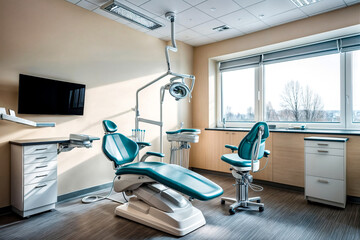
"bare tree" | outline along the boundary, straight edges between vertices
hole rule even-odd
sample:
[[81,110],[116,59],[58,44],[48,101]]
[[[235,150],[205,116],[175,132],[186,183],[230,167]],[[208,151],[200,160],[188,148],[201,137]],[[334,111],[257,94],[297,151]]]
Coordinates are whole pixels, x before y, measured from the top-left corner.
[[314,121],[320,119],[324,117],[323,108],[323,104],[320,96],[312,91],[309,87],[310,86],[306,86],[306,87],[302,92],[302,97],[301,101],[303,109],[305,121]]
[[283,93],[281,97],[283,101],[283,103],[281,104],[284,109],[289,110],[290,110],[292,116],[295,121],[299,121],[300,119],[300,108],[301,88],[299,82],[297,81],[292,80],[292,81],[286,83]]
[[284,113],[288,112],[295,121],[303,120],[304,121],[314,121],[324,118],[323,104],[320,96],[312,91],[308,85],[305,89],[300,85],[298,81],[294,81],[292,80],[285,85],[283,93],[281,97],[283,101],[281,105],[284,109]]

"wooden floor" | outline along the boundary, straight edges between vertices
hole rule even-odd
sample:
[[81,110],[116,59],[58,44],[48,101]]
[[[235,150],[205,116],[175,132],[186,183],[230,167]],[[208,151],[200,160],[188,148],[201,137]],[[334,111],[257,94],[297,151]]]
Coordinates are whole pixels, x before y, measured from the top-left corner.
[[[264,191],[257,194],[250,190],[249,196],[260,196],[265,204],[265,211],[260,213],[256,211],[241,211],[229,217],[228,210],[228,205],[220,205],[220,198],[205,202],[195,200],[193,204],[202,211],[208,223],[199,229],[181,238],[184,239],[286,239],[293,240],[300,239],[304,240],[315,239],[349,239],[360,240],[360,205],[348,204],[346,210],[313,203],[307,203],[303,197],[303,193],[295,191],[281,189],[264,185]],[[56,210],[36,215],[28,219],[22,219],[13,214],[7,214],[0,216],[0,239],[99,239],[103,240],[110,239],[174,239],[170,235],[122,218],[114,216],[114,209],[119,204],[107,200],[91,204],[82,204],[79,199],[58,203]],[[208,173],[202,174],[217,183],[224,189],[224,196],[234,196],[234,189],[232,185],[234,181],[231,177],[214,175]]]

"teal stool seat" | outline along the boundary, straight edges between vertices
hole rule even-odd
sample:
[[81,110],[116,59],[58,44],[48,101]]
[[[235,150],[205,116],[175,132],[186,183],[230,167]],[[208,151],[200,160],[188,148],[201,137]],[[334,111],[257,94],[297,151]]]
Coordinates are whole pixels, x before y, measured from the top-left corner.
[[196,199],[206,201],[214,198],[220,196],[223,192],[222,188],[216,184],[204,177],[192,171],[177,165],[173,164],[169,164],[158,162],[139,162],[126,165],[118,169],[116,173],[117,175],[130,174],[144,175],[149,177],[160,183],[185,194]]
[[[234,153],[230,154],[226,154],[222,155],[221,160],[227,163],[228,163],[233,166],[238,167],[251,167],[251,160],[249,160],[243,159],[239,157],[238,153]],[[254,163],[257,163],[258,161],[259,160],[255,160]]]

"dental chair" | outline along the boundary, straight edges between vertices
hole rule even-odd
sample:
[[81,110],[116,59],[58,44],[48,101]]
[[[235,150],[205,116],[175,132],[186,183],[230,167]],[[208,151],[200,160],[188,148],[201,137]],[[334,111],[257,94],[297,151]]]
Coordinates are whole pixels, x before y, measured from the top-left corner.
[[[221,160],[231,165],[232,174],[236,180],[235,186],[236,190],[236,198],[221,197],[221,204],[225,204],[226,201],[231,203],[229,210],[230,215],[235,214],[236,209],[248,210],[252,207],[258,207],[260,212],[264,211],[264,204],[259,202],[261,201],[260,197],[256,197],[248,198],[248,187],[250,186],[254,191],[256,187],[261,191],[262,187],[252,184],[253,178],[250,172],[259,172],[260,160],[262,157],[268,158],[271,152],[265,149],[265,141],[269,136],[268,125],[264,122],[257,122],[252,128],[248,134],[243,138],[238,147],[230,145],[225,145],[225,147],[229,149],[234,153],[222,155]],[[267,161],[265,166],[262,170],[267,166]]]
[[[116,133],[117,129],[116,124],[108,120],[104,120],[103,123],[105,134],[102,147],[103,151],[109,160],[113,161],[117,176],[114,182],[114,190],[117,192],[123,192],[130,197],[126,203],[121,205],[116,208],[115,213],[117,215],[177,236],[182,236],[202,226],[206,223],[202,212],[191,204],[190,200],[195,199],[206,201],[220,196],[223,192],[221,187],[204,177],[194,172],[177,165],[158,162],[144,162],[149,157],[164,157],[163,153],[148,152],[143,156],[139,162],[133,162],[137,155],[140,149],[150,145],[149,143],[139,142],[135,142],[120,133]],[[182,194],[189,195],[190,199],[185,198]]]

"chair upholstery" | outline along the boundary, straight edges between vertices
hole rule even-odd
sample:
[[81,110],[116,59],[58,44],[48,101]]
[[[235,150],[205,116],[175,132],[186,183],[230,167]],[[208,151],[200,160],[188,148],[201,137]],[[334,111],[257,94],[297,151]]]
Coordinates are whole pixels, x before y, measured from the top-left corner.
[[132,162],[138,154],[139,150],[138,144],[125,136],[119,133],[110,133],[112,134],[108,134],[103,137],[103,146],[102,144],[103,151],[108,158],[114,162],[116,168],[124,164]]
[[130,174],[145,175],[173,189],[183,193],[187,195],[196,199],[204,201],[212,199],[222,194],[223,192],[222,188],[210,181],[206,178],[192,171],[175,164],[169,164],[158,162],[137,162],[124,166],[117,170],[116,175]]

